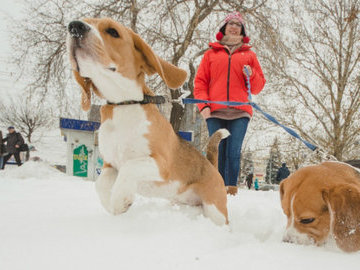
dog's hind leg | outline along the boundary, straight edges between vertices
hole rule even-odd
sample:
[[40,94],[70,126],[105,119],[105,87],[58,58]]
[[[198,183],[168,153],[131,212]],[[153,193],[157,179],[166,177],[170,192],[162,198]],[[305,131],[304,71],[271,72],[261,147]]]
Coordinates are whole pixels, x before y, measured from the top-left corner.
[[103,206],[106,210],[110,212],[110,205],[111,191],[114,183],[118,174],[118,171],[110,165],[105,163],[101,173],[97,180],[96,179],[95,187],[98,195]]
[[110,212],[115,215],[117,215],[126,212],[133,202],[137,189],[139,182],[144,181],[152,181],[161,179],[158,168],[155,161],[150,157],[136,159],[125,162],[120,168],[118,175],[114,184],[111,192],[110,207]]
[[223,225],[228,224],[227,214],[226,214],[221,211],[216,204],[210,203],[211,204],[205,203],[203,201],[203,207],[204,215],[209,218],[217,225]]
[[210,183],[207,183],[206,186],[197,184],[199,186],[194,188],[196,193],[200,198],[203,206],[204,215],[212,220],[215,224],[219,225],[223,225],[228,224],[227,200],[225,186],[219,184],[214,186]]

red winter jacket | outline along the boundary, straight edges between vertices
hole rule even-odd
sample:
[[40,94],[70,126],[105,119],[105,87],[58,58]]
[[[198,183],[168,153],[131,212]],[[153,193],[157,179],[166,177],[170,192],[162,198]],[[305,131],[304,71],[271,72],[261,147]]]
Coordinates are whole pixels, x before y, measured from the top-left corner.
[[[213,101],[225,101],[248,102],[248,96],[246,84],[246,78],[243,72],[244,65],[249,65],[253,71],[250,77],[251,93],[257,95],[263,88],[265,83],[265,79],[261,68],[255,53],[249,49],[252,47],[248,45],[243,45],[234,51],[231,55],[226,47],[217,42],[215,43],[209,43],[210,49],[204,55],[199,67],[195,79],[194,98]],[[212,111],[228,107],[228,106],[216,104],[197,104],[200,111],[208,105]],[[249,105],[235,106],[234,108],[240,109],[247,112],[252,116],[252,107]]]

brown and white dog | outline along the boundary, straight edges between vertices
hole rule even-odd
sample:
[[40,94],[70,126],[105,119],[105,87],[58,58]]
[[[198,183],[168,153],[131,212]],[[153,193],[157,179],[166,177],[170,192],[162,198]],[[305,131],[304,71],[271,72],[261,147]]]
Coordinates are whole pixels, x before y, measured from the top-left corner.
[[325,162],[321,164],[305,167],[298,170],[282,182],[280,186],[280,193],[282,208],[288,219],[286,231],[284,237],[284,241],[306,244],[314,243],[318,245],[324,244],[331,239],[335,240],[338,247],[347,252],[352,252],[360,250],[360,170],[342,162]]
[[[153,96],[152,92],[145,84],[145,74],[150,75],[157,72],[169,88],[176,88],[182,85],[187,75],[185,71],[176,67],[157,56],[149,46],[133,31],[108,18],[86,19],[70,22],[68,29],[68,50],[75,77],[82,89],[82,109],[89,110],[91,100],[91,89],[99,96],[107,100],[108,104],[101,107],[101,126],[99,130],[99,149],[105,163],[101,174],[96,182],[96,190],[105,209],[115,215],[126,212],[133,201],[136,192],[146,196],[159,196],[167,198],[175,202],[193,205],[202,205],[205,215],[218,224],[228,223],[226,190],[221,176],[213,165],[194,148],[176,135],[170,124],[160,113],[155,104],[143,104],[135,103],[143,100],[145,95]],[[222,130],[212,137],[210,145],[216,145],[216,153],[208,153],[216,164],[217,160],[217,147],[220,140],[228,135],[227,130]],[[121,103],[128,105],[115,105]]]

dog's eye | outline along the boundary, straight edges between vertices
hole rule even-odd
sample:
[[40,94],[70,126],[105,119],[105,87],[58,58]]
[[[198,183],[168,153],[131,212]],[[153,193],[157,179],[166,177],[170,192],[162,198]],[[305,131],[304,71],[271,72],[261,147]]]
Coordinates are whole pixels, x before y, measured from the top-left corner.
[[301,218],[300,223],[305,224],[309,224],[313,222],[314,222],[315,218],[309,218],[307,219],[302,219]]
[[107,28],[105,31],[113,37],[115,38],[119,38],[120,36],[117,31],[116,29],[112,28]]

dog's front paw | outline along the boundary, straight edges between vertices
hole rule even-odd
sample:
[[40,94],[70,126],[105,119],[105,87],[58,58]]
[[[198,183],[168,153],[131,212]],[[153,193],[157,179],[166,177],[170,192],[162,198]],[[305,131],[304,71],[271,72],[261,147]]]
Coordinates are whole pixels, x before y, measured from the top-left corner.
[[114,215],[119,215],[126,212],[132,204],[133,202],[133,198],[131,197],[122,197],[124,198],[118,197],[120,198],[112,198],[110,205],[110,213]]

